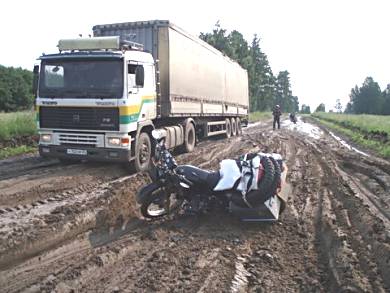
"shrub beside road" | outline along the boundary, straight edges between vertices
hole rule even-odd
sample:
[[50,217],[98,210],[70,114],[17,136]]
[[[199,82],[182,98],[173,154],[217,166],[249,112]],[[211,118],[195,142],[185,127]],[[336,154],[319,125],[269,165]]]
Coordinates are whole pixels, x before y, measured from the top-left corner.
[[22,111],[24,112],[4,113],[0,113],[0,159],[28,152],[32,152],[36,150],[37,133],[35,117],[35,113],[32,111]]

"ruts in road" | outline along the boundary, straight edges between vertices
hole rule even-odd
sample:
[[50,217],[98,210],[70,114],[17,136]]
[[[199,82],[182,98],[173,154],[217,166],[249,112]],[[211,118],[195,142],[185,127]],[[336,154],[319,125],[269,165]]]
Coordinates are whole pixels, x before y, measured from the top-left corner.
[[114,164],[86,163],[62,164],[55,160],[43,160],[35,154],[22,156],[0,161],[0,292],[276,292],[390,292],[390,162],[352,147],[325,128],[316,126],[313,122],[299,120],[297,125],[284,121],[280,130],[273,131],[270,122],[255,123],[246,128],[240,137],[201,141],[192,153],[176,155],[177,162],[217,171],[221,159],[237,157],[242,154],[255,151],[282,153],[289,170],[286,187],[288,196],[287,207],[278,223],[242,223],[225,213],[208,214],[199,216],[171,216],[158,221],[146,221],[140,216],[135,200],[137,190],[150,181],[146,174],[132,174],[122,166]]

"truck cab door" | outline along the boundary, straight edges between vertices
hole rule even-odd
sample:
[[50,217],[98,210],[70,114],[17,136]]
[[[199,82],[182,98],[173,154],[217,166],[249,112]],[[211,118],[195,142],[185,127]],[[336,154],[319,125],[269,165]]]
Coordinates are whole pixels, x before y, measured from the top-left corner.
[[127,68],[128,66],[128,76],[127,80],[128,88],[128,95],[129,103],[133,104],[137,103],[140,107],[139,120],[140,121],[156,118],[156,102],[155,79],[154,64],[136,62],[138,63],[129,62]]

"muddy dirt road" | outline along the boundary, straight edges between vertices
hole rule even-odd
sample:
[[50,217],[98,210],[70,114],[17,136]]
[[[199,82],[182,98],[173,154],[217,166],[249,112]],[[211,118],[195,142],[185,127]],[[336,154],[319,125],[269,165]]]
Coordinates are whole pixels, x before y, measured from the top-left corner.
[[256,124],[246,128],[243,135],[226,140],[201,141],[194,153],[177,156],[179,163],[190,163],[204,168],[217,169],[220,160],[251,151],[276,152],[283,154],[289,168],[288,181],[288,206],[280,222],[272,224],[255,224],[241,223],[225,214],[216,214],[197,217],[173,217],[160,221],[146,221],[140,218],[134,198],[136,190],[150,179],[144,174],[129,174],[125,169],[115,165],[87,164],[60,165],[57,161],[43,161],[34,155],[0,161],[0,289],[4,292],[195,292],[390,292],[390,163],[375,156],[357,152],[336,139],[334,135],[300,120],[296,126],[285,121],[281,131],[271,131],[269,123]]

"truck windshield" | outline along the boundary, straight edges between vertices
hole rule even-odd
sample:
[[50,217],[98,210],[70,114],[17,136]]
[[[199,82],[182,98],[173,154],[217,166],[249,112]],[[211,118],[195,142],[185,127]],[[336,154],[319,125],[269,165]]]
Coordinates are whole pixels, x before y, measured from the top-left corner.
[[100,60],[93,59],[85,60],[44,60],[42,63],[39,86],[39,97],[62,98],[121,98],[123,94],[123,60],[106,59]]

